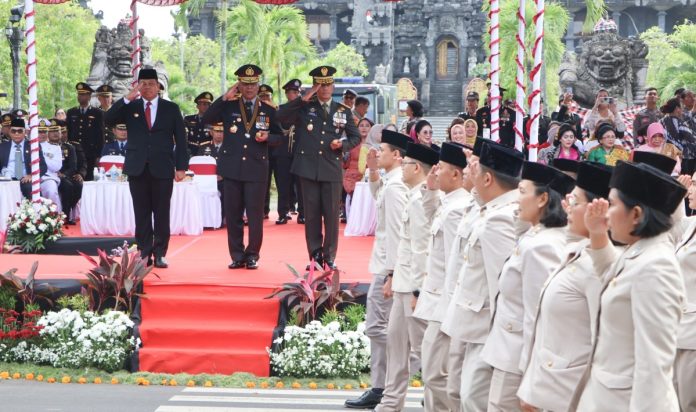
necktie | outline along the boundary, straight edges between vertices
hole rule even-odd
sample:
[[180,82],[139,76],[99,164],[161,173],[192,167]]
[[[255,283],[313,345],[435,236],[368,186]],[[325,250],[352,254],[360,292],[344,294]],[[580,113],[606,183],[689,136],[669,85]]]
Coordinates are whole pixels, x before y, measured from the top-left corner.
[[323,103],[322,106],[327,116],[329,113],[329,104],[327,103]]
[[119,142],[119,151],[123,151],[123,147],[124,148],[123,142]]
[[151,120],[151,103],[149,100],[146,104],[145,115],[147,123],[148,129],[151,129],[152,125]]
[[245,106],[247,114],[251,114],[252,112],[252,103],[251,101],[247,101],[245,104]]
[[23,156],[21,148],[21,144],[15,143],[15,178],[19,180],[24,176],[24,171]]

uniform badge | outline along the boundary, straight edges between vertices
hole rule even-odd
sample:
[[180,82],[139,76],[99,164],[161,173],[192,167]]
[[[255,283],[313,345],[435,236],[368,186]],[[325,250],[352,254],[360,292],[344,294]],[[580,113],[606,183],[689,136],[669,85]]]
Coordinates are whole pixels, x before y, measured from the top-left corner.
[[309,123],[307,126],[307,130],[311,132],[313,129],[314,128],[312,123]]
[[230,127],[229,131],[234,134],[235,133],[236,133],[238,129],[236,125],[234,125]]
[[310,112],[312,113],[316,112],[316,108],[312,107],[311,109],[310,107]]
[[132,115],[136,118],[140,116],[139,115],[138,113],[134,113],[134,115]]

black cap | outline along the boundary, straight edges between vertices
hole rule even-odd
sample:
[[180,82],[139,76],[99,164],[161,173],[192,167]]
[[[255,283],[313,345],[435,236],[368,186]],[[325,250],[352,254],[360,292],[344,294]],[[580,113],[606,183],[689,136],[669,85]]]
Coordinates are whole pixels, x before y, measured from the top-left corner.
[[578,172],[579,162],[571,159],[556,158],[552,160],[551,165],[557,169],[563,171],[563,172],[576,173]]
[[353,90],[351,89],[346,89],[345,91],[344,89],[343,96],[350,95],[354,96],[352,97],[357,97],[358,94]]
[[96,91],[98,96],[111,96],[114,90],[113,87],[107,84],[102,84],[104,85],[99,86]]
[[482,137],[476,137],[476,138],[473,149],[472,150],[473,154],[480,157],[482,148],[485,142],[486,144],[499,145],[500,147],[500,144],[490,139],[480,138]]
[[523,179],[532,181],[539,184],[545,185],[554,190],[563,196],[571,192],[575,185],[575,180],[561,171],[553,167],[538,163],[525,161],[522,171],[521,178]]
[[398,132],[386,129],[382,129],[382,135],[381,142],[401,149],[405,151],[408,147],[408,143],[412,141],[409,136],[403,134]]
[[666,214],[671,215],[682,202],[687,192],[686,188],[667,174],[652,166],[642,163],[631,163],[619,161],[614,170],[609,186],[618,190],[628,197]]
[[138,79],[139,80],[147,80],[149,79],[158,80],[157,70],[150,68],[144,68],[139,70]]
[[466,100],[479,100],[479,94],[475,91],[469,91],[466,96]]
[[249,84],[258,83],[260,77],[263,72],[261,68],[255,65],[251,64],[247,64],[238,68],[234,73],[238,78],[240,82]]
[[269,85],[265,84],[261,84],[259,88],[258,95],[272,95],[274,91],[273,92],[273,88]]
[[52,118],[49,121],[47,130],[50,131],[54,132],[58,132],[61,130],[61,126],[59,123],[59,119]]
[[200,94],[194,99],[194,103],[198,103],[202,101],[211,103],[214,99],[212,93],[208,92],[204,92]]
[[23,118],[27,116],[29,114],[23,109],[17,109],[12,112],[12,116],[14,117],[18,117]]
[[300,91],[302,83],[299,79],[290,79],[286,84],[282,86],[282,89],[286,91],[289,90],[295,90]]
[[650,165],[656,168],[669,175],[671,175],[677,163],[677,161],[667,156],[657,153],[635,150],[632,154],[632,161],[635,163],[642,163]]
[[576,186],[584,190],[602,198],[607,199],[610,190],[609,185],[614,168],[611,166],[596,162],[586,162],[580,162],[578,166],[578,173],[576,181]]
[[441,147],[440,152],[440,161],[444,162],[463,168],[467,167],[467,162],[466,157],[463,150],[464,146],[454,142],[444,142]]
[[524,155],[520,152],[510,148],[505,147],[496,143],[491,144],[486,141],[482,146],[479,163],[499,173],[515,178],[519,178],[524,161]]
[[405,156],[422,162],[426,164],[433,165],[437,164],[439,160],[439,155],[436,151],[429,147],[424,145],[411,142],[409,142],[407,148]]
[[317,84],[331,84],[335,82],[333,76],[336,72],[335,68],[331,66],[319,66],[310,71],[309,75],[313,77],[313,82]]
[[21,128],[25,128],[26,126],[24,119],[21,117],[15,117],[11,119],[10,127]]
[[75,87],[78,94],[90,94],[94,92],[94,91],[87,83],[83,82],[78,82]]

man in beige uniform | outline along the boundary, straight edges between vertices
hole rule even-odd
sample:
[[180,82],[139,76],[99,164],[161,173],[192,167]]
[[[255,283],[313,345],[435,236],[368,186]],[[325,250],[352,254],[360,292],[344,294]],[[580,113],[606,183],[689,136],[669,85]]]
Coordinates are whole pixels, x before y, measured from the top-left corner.
[[409,371],[409,358],[412,350],[419,358],[421,344],[426,323],[412,315],[425,274],[431,221],[427,219],[423,209],[421,189],[432,166],[439,161],[439,154],[429,147],[409,142],[405,158],[402,162],[403,181],[409,188],[408,200],[403,212],[399,243],[397,251],[397,260],[393,276],[389,277],[384,287],[385,297],[394,297],[387,330],[387,364],[386,385],[382,401],[375,410],[379,412],[401,411],[404,406],[410,374],[417,371]]
[[463,174],[467,161],[462,146],[456,143],[444,142],[441,149],[439,165],[432,168],[427,180],[427,190],[423,190],[423,207],[427,218],[432,220],[427,269],[427,274],[413,316],[428,322],[421,347],[422,375],[425,386],[425,411],[446,411],[458,409],[458,405],[451,405],[448,399],[446,388],[447,384],[447,363],[449,356],[449,337],[440,331],[441,322],[447,309],[439,306],[443,293],[445,278],[445,268],[458,225],[463,216],[466,206],[471,203],[472,196],[463,187]]
[[[370,370],[372,388],[363,393],[359,398],[347,400],[344,405],[349,408],[362,409],[372,409],[380,402],[385,385],[385,377],[387,365],[387,327],[393,299],[384,299],[383,288],[387,277],[394,272],[403,212],[406,203],[409,190],[402,180],[401,162],[407,148],[409,137],[386,129],[383,133],[379,151],[373,149],[368,153],[367,165],[369,169],[370,188],[376,203],[377,215],[377,223],[371,258],[369,264],[369,270],[374,276],[367,295],[366,334],[370,340],[371,359]],[[384,177],[380,177],[379,169],[383,169],[385,173]]]
[[480,352],[489,333],[495,298],[498,292],[497,280],[503,264],[514,248],[517,230],[515,215],[519,193],[517,187],[524,158],[521,153],[491,142],[485,142],[482,147],[478,164],[473,171],[474,187],[482,203],[478,215],[470,216],[471,233],[464,248],[463,265],[460,270],[457,285],[441,329],[451,337],[451,348],[461,343],[465,344],[461,376],[460,401],[461,411],[487,411],[490,382],[493,369],[480,358]]

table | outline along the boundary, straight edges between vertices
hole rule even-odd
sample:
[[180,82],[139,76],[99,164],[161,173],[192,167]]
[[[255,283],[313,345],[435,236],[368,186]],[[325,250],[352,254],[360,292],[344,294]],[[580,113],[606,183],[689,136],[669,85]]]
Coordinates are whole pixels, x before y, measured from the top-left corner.
[[[114,235],[119,236],[134,235],[135,225],[133,206],[128,182],[116,182],[98,181],[84,183],[80,209],[81,230],[83,235]],[[199,192],[194,182],[175,182],[171,201],[170,216],[170,229],[171,235],[200,235],[203,231],[203,223]]]
[[367,182],[357,182],[352,198],[347,218],[347,224],[344,230],[344,236],[370,236],[374,235],[377,223],[377,213],[375,201],[371,193],[369,183]]
[[17,203],[22,201],[22,196],[19,181],[0,181],[0,232],[5,232],[8,217],[18,209]]

